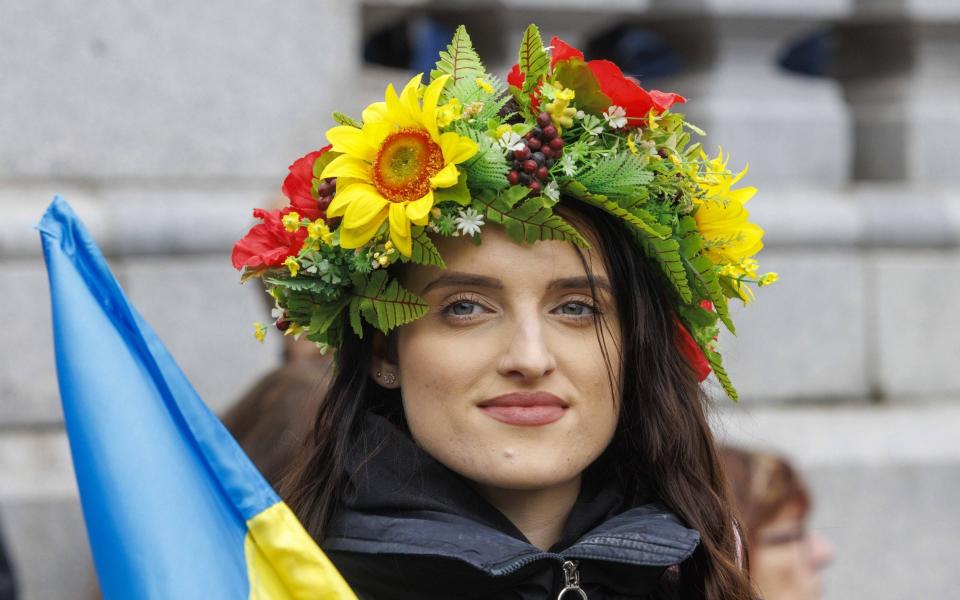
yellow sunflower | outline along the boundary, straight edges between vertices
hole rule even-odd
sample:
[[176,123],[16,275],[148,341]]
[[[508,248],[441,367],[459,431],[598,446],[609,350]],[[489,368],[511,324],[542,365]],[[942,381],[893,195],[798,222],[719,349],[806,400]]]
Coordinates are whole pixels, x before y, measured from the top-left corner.
[[716,158],[706,163],[705,172],[700,175],[699,180],[702,195],[694,199],[695,208],[694,217],[705,242],[705,252],[715,264],[728,265],[740,265],[746,259],[756,254],[762,247],[763,229],[754,223],[748,222],[749,214],[744,205],[756,194],[756,187],[731,188],[747,173],[748,167],[735,176],[726,167],[728,157],[724,158],[722,149]]
[[459,178],[458,164],[474,156],[478,149],[474,141],[453,132],[440,133],[438,125],[438,103],[441,92],[449,76],[438,77],[427,86],[423,94],[422,107],[418,94],[422,73],[412,78],[398,95],[391,83],[387,88],[384,101],[371,104],[363,112],[363,127],[339,126],[331,128],[326,134],[335,151],[342,154],[329,163],[320,178],[337,177],[337,192],[326,213],[327,217],[343,217],[340,227],[340,245],[345,248],[357,248],[370,241],[385,219],[389,219],[390,239],[405,257],[411,254],[411,223],[425,226],[434,203],[434,189],[456,186]]

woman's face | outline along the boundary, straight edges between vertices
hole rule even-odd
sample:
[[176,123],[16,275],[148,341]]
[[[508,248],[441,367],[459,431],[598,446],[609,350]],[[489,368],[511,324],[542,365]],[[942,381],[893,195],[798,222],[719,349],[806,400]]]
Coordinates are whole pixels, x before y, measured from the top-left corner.
[[831,545],[822,536],[808,532],[806,528],[806,515],[803,507],[795,502],[784,507],[771,522],[760,528],[754,537],[755,541],[750,551],[751,577],[764,600],[819,600],[823,593],[822,570],[832,561],[833,553]]
[[568,242],[544,241],[522,246],[512,242],[500,227],[486,227],[479,247],[464,238],[442,238],[437,244],[448,268],[413,266],[405,275],[403,285],[429,303],[429,314],[397,331],[397,367],[405,414],[413,438],[425,451],[454,471],[483,487],[507,490],[536,490],[571,482],[602,453],[613,437],[619,410],[593,319],[600,312],[606,345],[615,376],[620,364],[618,318],[601,258],[591,250],[586,254],[597,282],[597,299],[592,298],[584,267],[575,249]]

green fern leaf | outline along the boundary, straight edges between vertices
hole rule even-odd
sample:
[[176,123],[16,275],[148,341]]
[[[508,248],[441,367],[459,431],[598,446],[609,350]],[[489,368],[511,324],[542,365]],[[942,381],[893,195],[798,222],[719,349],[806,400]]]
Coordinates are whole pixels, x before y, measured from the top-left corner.
[[411,256],[409,260],[417,264],[430,265],[442,268],[447,268],[438,250],[430,238],[425,231],[423,227],[414,227],[412,237],[412,249]]
[[[503,225],[510,238],[518,243],[533,243],[540,240],[564,240],[572,242],[582,248],[589,248],[587,241],[570,225],[545,205],[542,197],[529,198],[517,205],[517,194],[508,192],[497,196],[490,194],[483,194],[474,200],[482,206],[489,221]],[[525,190],[524,197],[530,192],[524,188],[519,188]]]
[[478,146],[478,153],[460,166],[467,175],[467,185],[473,191],[478,192],[484,190],[502,190],[508,187],[507,174],[510,168],[499,147],[485,132],[481,132],[474,129],[464,128],[460,133],[474,140]]
[[523,36],[519,53],[519,68],[525,76],[522,93],[528,94],[536,88],[541,78],[547,73],[549,65],[549,58],[544,47],[538,27],[532,23],[527,28]]
[[700,254],[687,262],[694,273],[694,280],[704,295],[710,299],[719,318],[731,333],[736,333],[729,311],[726,297],[721,286],[715,266],[711,260],[704,254]]
[[448,90],[462,80],[473,81],[477,78],[486,76],[486,71],[479,56],[474,49],[470,38],[465,27],[460,24],[446,50],[440,52],[440,58],[436,64],[436,68],[429,74],[432,80],[444,74],[450,75],[450,79],[446,85]]
[[363,335],[363,331],[361,319],[361,309],[360,311],[361,298],[357,296],[353,296],[351,299],[348,310],[349,314],[349,320],[352,330],[358,338],[362,339]]
[[576,175],[576,180],[586,188],[590,193],[603,195],[614,199],[635,200],[643,195],[644,188],[652,182],[655,174],[645,169],[639,158],[628,152],[621,152],[606,156],[591,164]]
[[629,226],[636,240],[649,257],[656,260],[684,303],[692,303],[692,292],[689,286],[688,278],[680,251],[680,243],[671,234],[670,228],[657,222],[648,212],[638,210],[630,211],[604,196],[590,193],[577,181],[570,181],[564,187],[564,191],[571,196],[601,209],[621,219]]
[[359,297],[358,309],[365,319],[382,332],[386,333],[399,326],[413,321],[425,315],[429,306],[419,297],[403,288],[396,279],[389,279],[386,270],[377,270],[370,275],[364,288],[358,293],[356,288],[354,294]]
[[722,359],[719,353],[708,348],[703,350],[714,373],[728,396],[734,402],[738,402],[738,394],[730,379],[728,374],[723,366]]

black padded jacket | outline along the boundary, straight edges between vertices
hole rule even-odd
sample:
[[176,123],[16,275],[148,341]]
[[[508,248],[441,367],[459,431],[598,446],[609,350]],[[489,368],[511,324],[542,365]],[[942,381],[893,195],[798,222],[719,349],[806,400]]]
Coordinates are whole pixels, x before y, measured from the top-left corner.
[[[323,548],[362,600],[414,599],[582,600],[673,599],[665,571],[690,557],[699,542],[699,533],[683,526],[675,516],[655,502],[622,510],[622,499],[611,480],[589,470],[559,542],[546,552],[532,545],[505,516],[484,500],[461,478],[418,448],[408,436],[382,417],[370,416],[366,420],[359,450],[350,468],[350,488],[332,519]],[[371,458],[367,458],[371,444],[376,447]]]

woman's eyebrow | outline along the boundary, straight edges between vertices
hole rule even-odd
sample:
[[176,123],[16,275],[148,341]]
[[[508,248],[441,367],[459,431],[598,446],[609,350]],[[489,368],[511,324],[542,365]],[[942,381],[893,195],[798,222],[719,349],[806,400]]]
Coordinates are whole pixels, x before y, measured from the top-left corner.
[[[435,288],[463,286],[485,287],[491,289],[503,289],[503,284],[499,279],[481,275],[453,271],[449,271],[442,274],[425,286],[420,294],[422,295]],[[551,280],[547,286],[547,290],[586,289],[590,289],[590,279],[585,275]],[[597,288],[612,294],[612,287],[604,277],[594,278],[594,284]]]
[[[585,276],[574,277],[555,279],[550,282],[547,287],[548,290],[563,289],[590,289],[591,287],[589,278]],[[614,293],[610,284],[604,277],[594,277],[594,286],[610,294]]]
[[494,289],[503,289],[503,283],[498,279],[480,275],[453,271],[449,271],[444,273],[429,283],[423,288],[421,295],[425,294],[432,289],[441,287],[462,286],[469,286],[482,287]]

